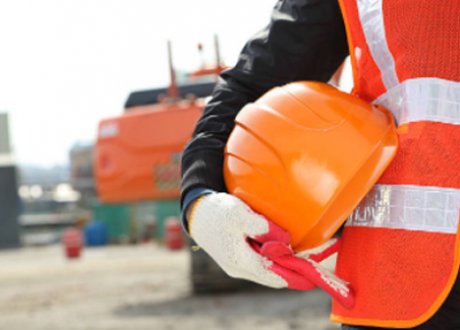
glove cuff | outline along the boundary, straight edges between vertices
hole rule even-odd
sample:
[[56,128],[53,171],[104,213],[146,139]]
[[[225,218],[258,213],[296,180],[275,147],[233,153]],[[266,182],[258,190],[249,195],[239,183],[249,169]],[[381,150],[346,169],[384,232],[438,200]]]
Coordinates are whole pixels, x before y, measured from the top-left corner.
[[207,195],[203,195],[193,201],[189,207],[191,207],[191,208],[188,219],[187,218],[189,232],[192,238],[193,238],[193,222],[195,214],[197,207]]

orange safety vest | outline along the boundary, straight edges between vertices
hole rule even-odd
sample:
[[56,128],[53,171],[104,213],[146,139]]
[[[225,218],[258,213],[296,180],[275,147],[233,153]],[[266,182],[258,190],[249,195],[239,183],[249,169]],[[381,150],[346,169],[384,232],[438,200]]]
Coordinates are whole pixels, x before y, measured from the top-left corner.
[[346,222],[336,270],[339,276],[352,283],[356,292],[356,305],[351,309],[346,309],[334,301],[331,320],[345,324],[403,328],[414,327],[428,320],[441,306],[453,286],[459,269],[460,237],[459,231],[460,179],[460,0],[339,0],[348,36],[354,79],[354,94],[374,104],[380,104],[391,110],[398,124],[399,150],[394,160],[379,181]]

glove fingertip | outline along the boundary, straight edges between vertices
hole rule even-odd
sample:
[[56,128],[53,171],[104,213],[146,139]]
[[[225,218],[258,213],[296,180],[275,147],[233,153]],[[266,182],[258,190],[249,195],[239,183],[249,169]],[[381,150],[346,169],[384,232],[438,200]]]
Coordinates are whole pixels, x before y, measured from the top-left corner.
[[266,220],[268,224],[268,231],[262,235],[258,235],[254,238],[260,242],[262,243],[270,241],[276,241],[284,243],[288,245],[289,245],[291,241],[291,237],[289,233],[276,224],[271,221],[267,220]]
[[354,307],[355,303],[355,292],[352,286],[350,285],[348,285],[348,293],[344,296],[339,296],[337,295],[333,296],[336,300],[339,303],[344,307],[347,309],[351,309]]
[[264,256],[268,258],[273,258],[281,256],[290,255],[294,254],[293,253],[289,246],[282,242],[276,241],[270,241],[265,243],[261,246],[260,253]]

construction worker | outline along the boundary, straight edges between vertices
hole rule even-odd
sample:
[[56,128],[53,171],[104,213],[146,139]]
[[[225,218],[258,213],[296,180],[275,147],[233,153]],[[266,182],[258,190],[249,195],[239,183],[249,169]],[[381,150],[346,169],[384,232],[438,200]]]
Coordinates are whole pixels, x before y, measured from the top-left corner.
[[[459,151],[460,141],[460,7],[459,1],[409,0],[303,0],[279,0],[274,9],[270,24],[247,42],[235,67],[222,73],[220,82],[198,123],[192,139],[184,151],[182,161],[182,202],[184,225],[198,244],[231,276],[247,279],[276,288],[310,289],[320,283],[296,259],[290,266],[276,263],[252,250],[246,237],[288,243],[286,233],[250,208],[240,199],[227,193],[223,175],[224,148],[234,125],[235,116],[246,103],[252,102],[273,87],[300,80],[327,81],[349,54],[352,62],[354,83],[353,94],[370,103],[381,104],[391,111],[398,125],[399,150],[395,158],[375,186],[350,217],[343,233],[336,273],[340,278],[322,273],[329,284],[323,286],[334,298],[331,320],[344,324],[341,329],[399,328],[422,329],[460,329],[459,233],[460,183]],[[339,297],[348,297],[350,282],[357,294],[353,303]],[[309,263],[322,258],[311,254],[307,259]]]

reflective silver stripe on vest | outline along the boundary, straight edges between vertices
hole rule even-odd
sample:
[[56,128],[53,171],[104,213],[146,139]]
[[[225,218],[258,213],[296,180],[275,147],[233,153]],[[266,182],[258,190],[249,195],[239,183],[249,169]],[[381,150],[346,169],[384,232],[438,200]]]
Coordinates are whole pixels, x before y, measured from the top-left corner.
[[379,69],[386,89],[389,89],[397,85],[399,81],[396,72],[394,59],[389,49],[388,43],[386,38],[382,5],[382,0],[358,0],[357,2],[360,19],[367,44],[373,58]]
[[417,78],[405,81],[378,97],[373,103],[383,105],[392,112],[398,124],[420,121],[430,121],[454,124],[460,124],[460,82],[451,81],[437,78]]
[[456,233],[459,221],[460,197],[460,189],[456,189],[433,187],[427,187],[408,185],[375,185],[364,199],[358,206],[346,222],[346,226],[354,226],[375,227],[397,229],[416,230],[429,232],[448,233]]

